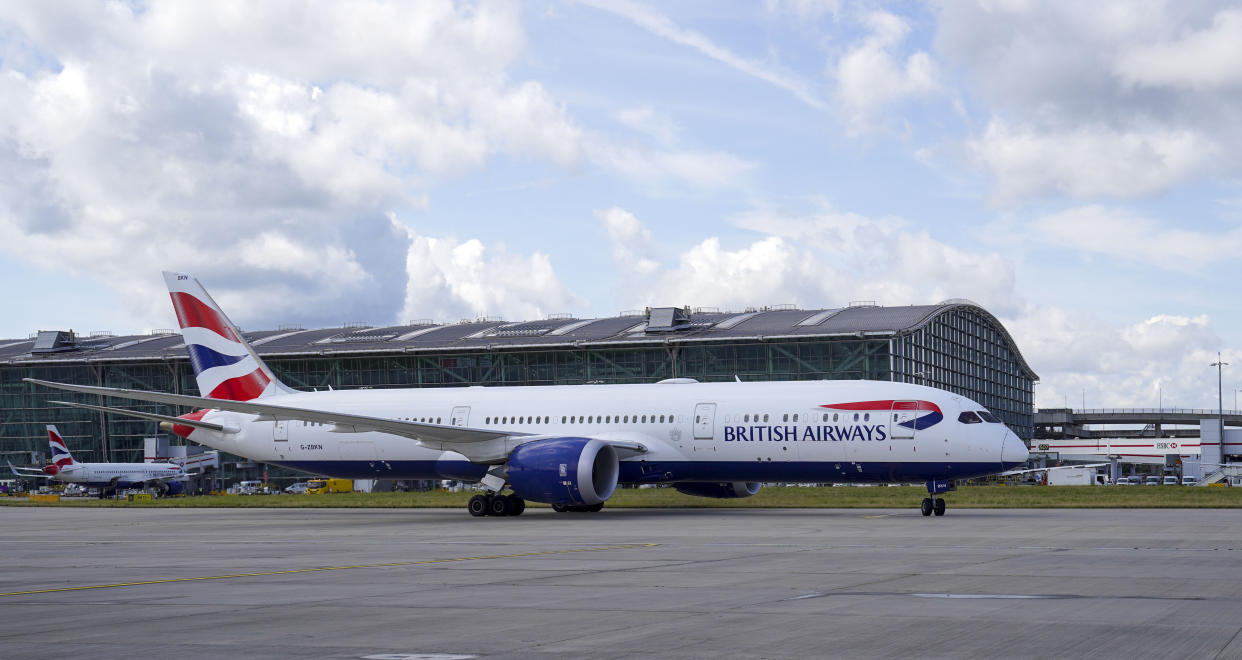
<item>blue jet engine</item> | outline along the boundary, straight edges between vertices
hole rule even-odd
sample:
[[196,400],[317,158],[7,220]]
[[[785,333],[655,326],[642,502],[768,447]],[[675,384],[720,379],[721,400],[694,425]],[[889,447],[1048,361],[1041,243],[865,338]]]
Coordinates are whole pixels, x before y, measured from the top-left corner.
[[601,504],[614,493],[619,477],[619,464],[616,449],[601,440],[575,437],[540,439],[520,445],[511,452],[507,465],[507,475],[510,486],[515,494],[524,499],[555,505],[586,506]]

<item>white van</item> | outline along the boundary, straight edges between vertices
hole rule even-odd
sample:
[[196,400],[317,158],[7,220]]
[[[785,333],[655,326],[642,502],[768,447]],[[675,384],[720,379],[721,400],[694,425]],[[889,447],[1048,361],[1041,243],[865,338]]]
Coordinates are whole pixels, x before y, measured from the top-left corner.
[[1172,485],[1173,486],[1179,485],[1180,482],[1177,476],[1171,475],[1166,475],[1163,479],[1162,485],[1168,486]]

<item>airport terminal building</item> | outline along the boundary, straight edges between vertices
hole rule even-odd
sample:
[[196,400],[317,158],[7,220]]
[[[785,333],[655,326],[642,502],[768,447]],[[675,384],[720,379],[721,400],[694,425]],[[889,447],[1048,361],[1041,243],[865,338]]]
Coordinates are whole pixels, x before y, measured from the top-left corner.
[[[734,313],[707,309],[653,308],[609,318],[581,319],[562,316],[522,323],[480,318],[447,325],[423,321],[389,327],[286,328],[242,333],[283,381],[296,389],[493,386],[654,382],[665,378],[686,377],[702,381],[860,379],[921,383],[945,389],[981,402],[1026,441],[1033,435],[1033,384],[1038,379],[1001,323],[984,308],[963,299],[931,305],[884,307],[862,302],[838,309],[801,310],[788,305]],[[47,452],[45,424],[54,423],[81,461],[141,461],[145,439],[159,433],[155,422],[60,406],[48,402],[66,400],[98,404],[98,397],[43,389],[21,381],[27,378],[198,395],[187,352],[178,333],[160,330],[144,336],[78,335],[68,331],[45,331],[25,340],[0,340],[0,453],[25,463]],[[114,400],[107,404],[172,415],[190,412],[166,405]]]

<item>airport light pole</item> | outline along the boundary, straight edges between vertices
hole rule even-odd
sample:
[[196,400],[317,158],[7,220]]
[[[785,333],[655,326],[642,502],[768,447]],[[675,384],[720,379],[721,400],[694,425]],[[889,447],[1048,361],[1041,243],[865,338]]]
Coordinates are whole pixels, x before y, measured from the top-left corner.
[[1229,366],[1221,358],[1220,352],[1218,352],[1218,360],[1208,366],[1216,366],[1218,370],[1218,408],[1219,438],[1221,454],[1220,462],[1225,463],[1224,444],[1223,402],[1223,366]]

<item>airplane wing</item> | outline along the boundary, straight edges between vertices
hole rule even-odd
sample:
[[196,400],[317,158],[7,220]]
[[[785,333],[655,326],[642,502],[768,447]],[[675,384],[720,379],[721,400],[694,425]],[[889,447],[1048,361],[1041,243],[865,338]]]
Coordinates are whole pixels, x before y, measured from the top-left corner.
[[22,477],[46,477],[49,476],[40,469],[34,468],[16,467],[11,461],[7,461],[9,468],[15,476]]
[[49,401],[48,403],[93,410],[110,413],[122,414],[135,417],[197,428],[201,428],[219,432],[237,432],[237,429],[218,424],[196,420],[118,408],[64,401]]
[[1045,472],[1053,470],[1076,468],[1089,468],[1110,465],[1110,463],[1092,463],[1090,464],[1081,464],[1069,465],[1041,468],[1016,470],[1012,470],[1000,473],[998,476],[1011,476],[1030,473],[1041,472]]
[[[426,445],[457,445],[488,441],[499,438],[527,436],[532,434],[421,423],[331,411],[313,410],[253,402],[243,402],[147,391],[58,383],[29,378],[24,381],[56,389],[105,396],[199,408],[205,408],[252,414],[274,420],[299,420],[334,425],[332,431],[346,433],[374,431],[410,438]],[[180,417],[167,420],[177,424],[186,423]],[[108,409],[113,412],[135,414],[121,409]],[[152,415],[142,412],[139,417]]]

